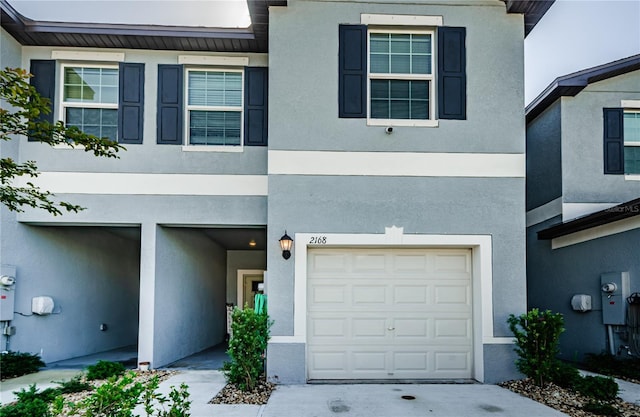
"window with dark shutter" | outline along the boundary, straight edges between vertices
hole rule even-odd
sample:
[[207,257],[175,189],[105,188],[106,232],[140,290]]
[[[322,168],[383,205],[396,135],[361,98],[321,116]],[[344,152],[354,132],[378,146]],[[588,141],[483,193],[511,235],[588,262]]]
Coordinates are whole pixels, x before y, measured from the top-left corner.
[[438,80],[438,115],[439,119],[453,119],[462,120],[466,119],[466,58],[465,43],[466,31],[464,27],[439,27],[437,32],[438,42],[438,72],[437,76]]
[[119,68],[119,90],[118,113],[118,142],[128,144],[142,144],[143,140],[144,108],[144,64],[140,63],[120,63]]
[[157,133],[157,143],[162,144],[181,145],[183,142],[183,79],[183,65],[158,65]]
[[[40,95],[41,97],[46,98],[50,101],[51,108],[51,112],[47,114],[40,114],[38,120],[53,123],[54,119],[55,82],[56,78],[56,60],[31,60],[30,68],[30,72],[33,76],[30,81],[32,85]],[[29,136],[28,141],[35,141],[38,139]]]
[[613,174],[617,175],[624,174],[624,133],[623,118],[624,112],[622,108],[603,108],[604,154],[604,174]]
[[268,111],[268,69],[265,67],[246,67],[245,72],[244,135],[244,144],[248,146],[267,146],[268,142],[268,128],[267,123]]
[[367,27],[364,25],[339,25],[339,118],[366,118],[366,107],[367,49]]

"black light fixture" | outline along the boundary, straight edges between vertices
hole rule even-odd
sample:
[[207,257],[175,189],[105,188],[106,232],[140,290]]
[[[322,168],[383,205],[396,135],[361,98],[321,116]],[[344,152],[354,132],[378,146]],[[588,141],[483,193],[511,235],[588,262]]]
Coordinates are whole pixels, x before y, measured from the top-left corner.
[[290,236],[287,235],[286,231],[285,229],[285,234],[279,239],[280,245],[282,251],[282,255],[285,260],[290,258],[291,257],[291,253],[290,251],[292,246],[293,240]]

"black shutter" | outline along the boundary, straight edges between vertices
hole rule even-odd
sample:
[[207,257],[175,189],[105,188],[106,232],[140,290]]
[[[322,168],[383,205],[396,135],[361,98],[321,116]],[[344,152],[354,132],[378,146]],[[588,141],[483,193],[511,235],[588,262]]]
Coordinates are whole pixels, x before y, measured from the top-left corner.
[[[30,72],[33,76],[30,81],[31,84],[42,97],[48,99],[50,102],[50,113],[46,114],[41,114],[36,121],[45,121],[53,124],[54,118],[55,82],[56,74],[56,60],[31,60],[30,68]],[[28,141],[37,141],[37,139],[29,136]]]
[[624,139],[623,116],[623,108],[603,108],[604,134],[604,174],[624,174]]
[[267,125],[268,93],[268,69],[265,67],[245,67],[245,92],[244,115],[244,144],[248,146],[267,146],[268,129]]
[[144,102],[144,64],[140,63],[119,63],[119,92],[118,115],[118,142],[128,144],[142,144],[143,138],[143,126],[144,120],[143,116]]
[[367,55],[367,25],[339,25],[339,118],[366,118],[366,103]]
[[183,69],[183,65],[158,65],[157,133],[157,143],[179,145],[183,143]]
[[438,80],[438,119],[449,119],[466,120],[466,58],[465,43],[466,31],[464,27],[438,27],[437,35],[438,45],[438,72],[437,76]]

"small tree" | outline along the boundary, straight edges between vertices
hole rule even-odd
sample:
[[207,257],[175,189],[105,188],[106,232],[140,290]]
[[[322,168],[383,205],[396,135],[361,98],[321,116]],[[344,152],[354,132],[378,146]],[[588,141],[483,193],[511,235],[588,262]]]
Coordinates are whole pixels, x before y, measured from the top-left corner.
[[[22,68],[0,70],[0,98],[3,106],[0,110],[0,140],[8,141],[20,136],[27,136],[50,146],[65,144],[73,147],[80,146],[87,152],[92,152],[95,156],[111,158],[117,158],[117,152],[125,148],[114,141],[85,134],[75,127],[67,127],[60,121],[53,123],[41,120],[41,116],[51,113],[49,100],[40,96],[28,80],[32,75]],[[54,215],[62,214],[61,209],[71,212],[78,212],[82,207],[66,202],[53,202],[51,192],[41,190],[30,181],[24,186],[13,185],[13,181],[18,177],[25,177],[35,178],[39,175],[35,161],[19,163],[10,158],[0,158],[0,202],[12,211],[21,212],[23,206],[43,209]],[[5,103],[9,105],[5,109]]]
[[511,314],[507,321],[516,339],[516,346],[515,350],[519,356],[516,365],[519,371],[533,379],[538,386],[542,386],[552,379],[553,374],[558,367],[559,361],[556,357],[559,352],[559,338],[564,329],[563,315],[559,313],[553,313],[549,310],[541,312],[537,309],[533,309],[527,313],[517,317]]
[[248,306],[243,309],[235,309],[232,315],[232,334],[227,352],[231,360],[223,365],[223,370],[228,382],[236,385],[243,391],[250,391],[254,389],[264,371],[264,355],[269,338],[269,330],[272,323],[266,313],[257,313]]

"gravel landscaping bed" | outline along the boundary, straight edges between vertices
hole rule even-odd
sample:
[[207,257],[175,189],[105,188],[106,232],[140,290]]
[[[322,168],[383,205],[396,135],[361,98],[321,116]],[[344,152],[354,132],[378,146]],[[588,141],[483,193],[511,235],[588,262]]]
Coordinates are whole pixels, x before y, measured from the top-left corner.
[[[532,379],[523,379],[503,382],[497,385],[546,405],[567,414],[572,417],[596,417],[599,415],[581,409],[587,404],[591,400],[573,391],[562,388],[552,383],[547,384],[543,387],[539,387],[533,383]],[[620,412],[619,416],[626,417],[640,417],[640,406],[625,402],[619,398],[610,404]]]
[[248,404],[259,405],[266,404],[272,392],[275,388],[274,384],[264,381],[260,381],[255,389],[247,392],[241,391],[238,387],[233,384],[228,384],[213,398],[208,402],[211,404]]

